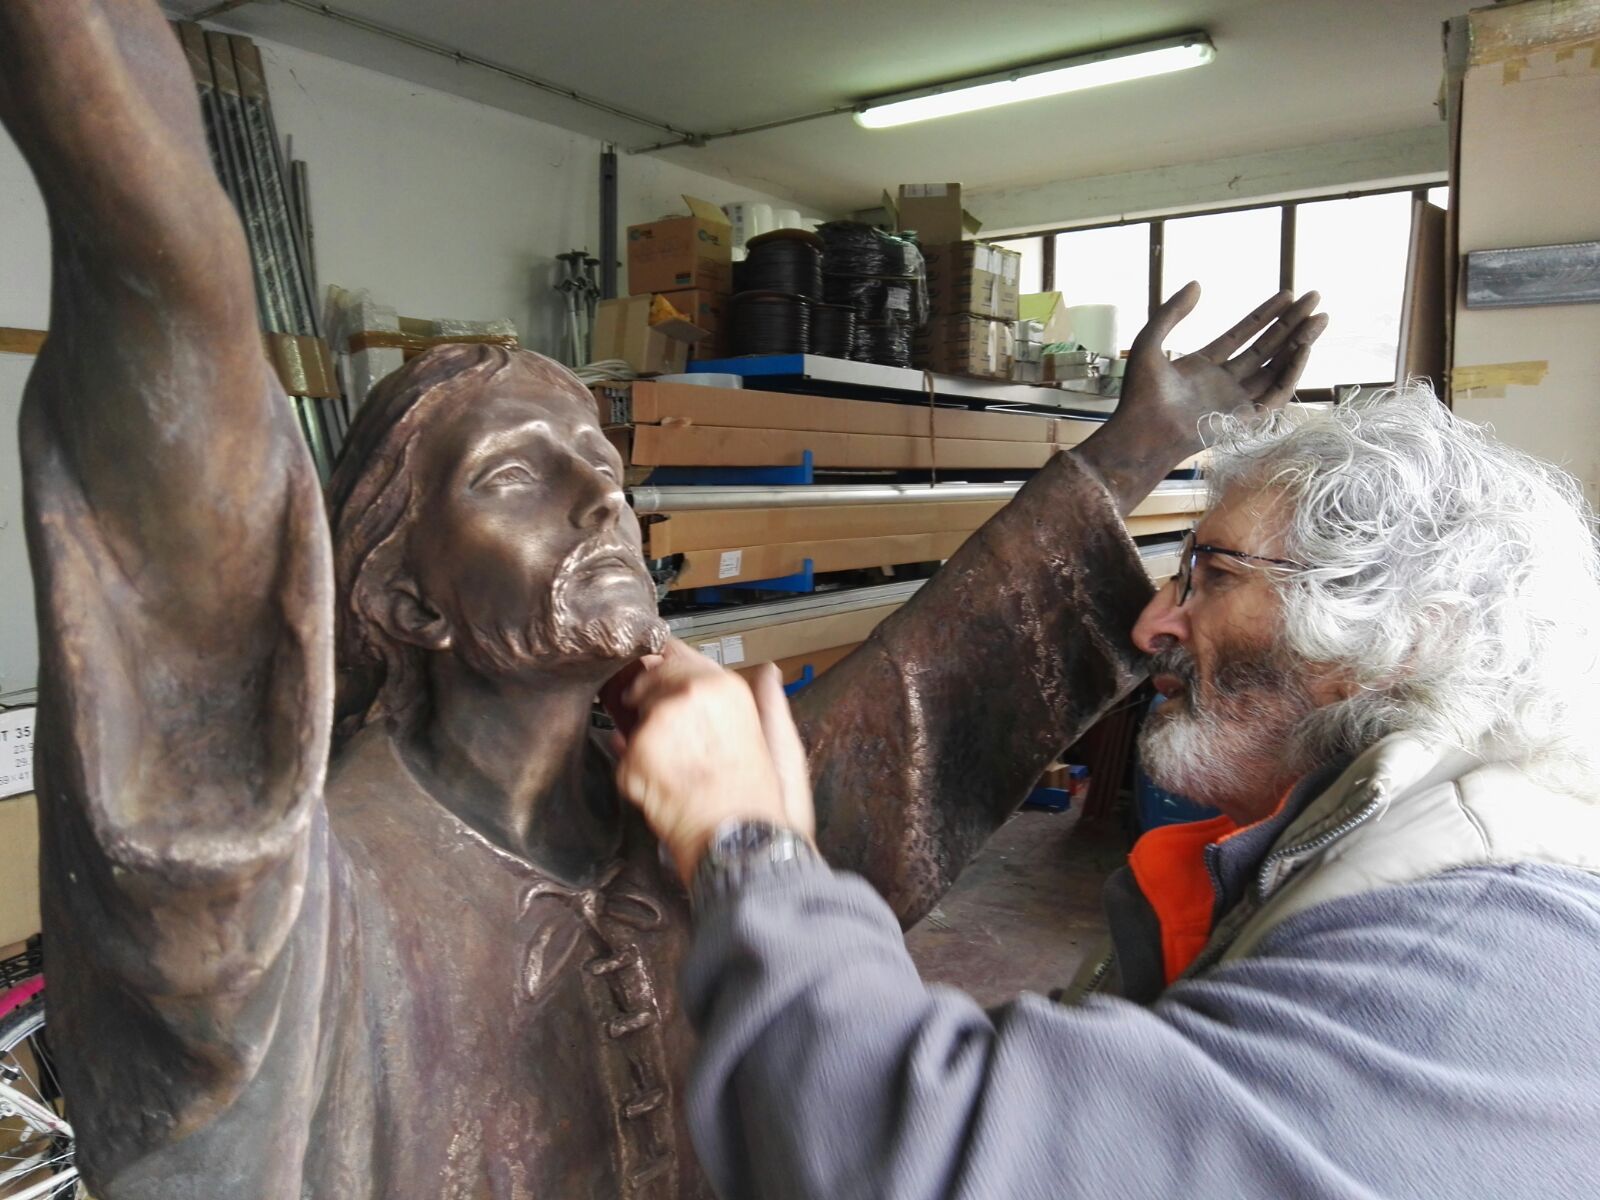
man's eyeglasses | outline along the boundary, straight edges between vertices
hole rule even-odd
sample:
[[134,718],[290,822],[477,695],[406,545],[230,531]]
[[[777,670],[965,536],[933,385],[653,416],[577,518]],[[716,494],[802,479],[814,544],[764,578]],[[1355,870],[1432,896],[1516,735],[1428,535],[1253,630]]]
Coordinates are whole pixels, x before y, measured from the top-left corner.
[[1195,530],[1190,530],[1185,536],[1180,552],[1179,566],[1174,581],[1176,585],[1177,606],[1182,607],[1192,593],[1193,587],[1194,569],[1201,554],[1223,555],[1237,560],[1267,564],[1275,567],[1303,570],[1303,565],[1289,560],[1268,557],[1244,552],[1238,550],[1197,542]]

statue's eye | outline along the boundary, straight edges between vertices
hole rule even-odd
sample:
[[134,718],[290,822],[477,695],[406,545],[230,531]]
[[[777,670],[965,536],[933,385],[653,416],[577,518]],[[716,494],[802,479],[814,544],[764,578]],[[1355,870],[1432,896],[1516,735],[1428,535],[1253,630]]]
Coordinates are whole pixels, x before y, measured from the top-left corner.
[[493,468],[480,477],[475,486],[482,488],[503,488],[525,486],[537,482],[533,472],[522,462],[507,462]]

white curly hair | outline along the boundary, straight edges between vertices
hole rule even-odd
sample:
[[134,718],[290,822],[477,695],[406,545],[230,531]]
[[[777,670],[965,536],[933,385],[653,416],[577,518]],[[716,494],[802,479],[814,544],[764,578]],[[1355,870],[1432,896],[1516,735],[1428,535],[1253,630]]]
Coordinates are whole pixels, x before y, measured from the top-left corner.
[[1280,555],[1308,568],[1273,575],[1284,601],[1281,646],[1300,660],[1340,668],[1357,686],[1351,698],[1318,709],[1297,729],[1295,750],[1311,762],[1359,751],[1397,730],[1493,759],[1515,761],[1548,784],[1592,795],[1600,772],[1600,571],[1594,516],[1571,476],[1495,439],[1489,430],[1452,416],[1425,384],[1412,383],[1323,412],[1282,414],[1254,426],[1226,418],[1211,430],[1214,449],[1207,476],[1213,502],[1232,489],[1268,489],[1286,500]]

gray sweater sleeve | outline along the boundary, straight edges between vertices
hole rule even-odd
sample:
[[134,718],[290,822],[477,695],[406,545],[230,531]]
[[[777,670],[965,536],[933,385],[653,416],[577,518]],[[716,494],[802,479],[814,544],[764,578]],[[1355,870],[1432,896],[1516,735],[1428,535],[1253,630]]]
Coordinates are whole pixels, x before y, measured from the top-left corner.
[[1152,1008],[1101,997],[1069,1009],[1029,995],[991,1014],[957,991],[920,983],[889,908],[859,879],[817,866],[761,875],[704,914],[685,976],[685,1004],[703,1039],[688,1103],[701,1161],[722,1196],[733,1198],[1158,1197],[1592,1196],[1600,1110],[1600,890],[1590,876],[1538,867],[1466,871],[1310,909],[1276,929],[1253,957],[1172,987]]

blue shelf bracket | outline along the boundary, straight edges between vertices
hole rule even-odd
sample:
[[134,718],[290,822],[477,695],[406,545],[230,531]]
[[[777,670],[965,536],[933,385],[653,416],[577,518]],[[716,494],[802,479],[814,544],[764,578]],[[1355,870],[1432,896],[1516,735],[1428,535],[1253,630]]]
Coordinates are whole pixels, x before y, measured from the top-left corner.
[[786,696],[792,696],[814,681],[816,676],[812,665],[808,663],[803,667],[800,677],[791,683],[783,685],[783,690]]

